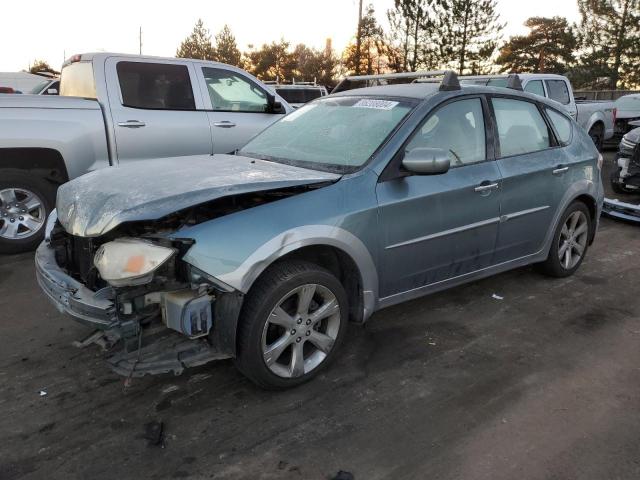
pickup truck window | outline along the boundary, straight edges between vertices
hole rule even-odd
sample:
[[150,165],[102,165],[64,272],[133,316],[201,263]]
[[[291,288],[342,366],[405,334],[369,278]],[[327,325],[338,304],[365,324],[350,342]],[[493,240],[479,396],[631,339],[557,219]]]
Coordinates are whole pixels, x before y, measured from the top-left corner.
[[546,108],[546,111],[558,135],[558,139],[563,145],[567,145],[570,142],[572,134],[572,125],[570,120],[564,115],[552,109]]
[[202,69],[213,110],[218,111],[255,112],[263,113],[268,111],[268,101],[266,92],[249,80],[232,71],[221,69],[203,67]]
[[502,157],[525,154],[542,150],[550,147],[550,137],[548,128],[536,105],[530,102],[503,98],[494,98],[492,101],[496,119]]
[[533,80],[529,82],[528,82],[525,88],[524,87],[524,91],[544,97],[545,95],[544,88],[541,80]]
[[95,99],[97,98],[95,84],[93,68],[91,62],[84,61],[72,63],[66,66],[62,69],[60,82],[60,95]]
[[183,65],[167,64],[159,64],[144,62],[133,62],[123,61],[118,63],[116,68],[122,96],[122,104],[127,107],[158,110],[195,110],[195,101],[187,67]]
[[570,97],[566,82],[562,80],[545,80],[545,81],[550,98],[564,105],[570,104]]
[[407,146],[406,152],[417,148],[439,148],[449,153],[452,167],[481,162],[486,160],[486,144],[484,118],[481,100],[476,98],[449,103],[444,106],[428,117],[418,130]]

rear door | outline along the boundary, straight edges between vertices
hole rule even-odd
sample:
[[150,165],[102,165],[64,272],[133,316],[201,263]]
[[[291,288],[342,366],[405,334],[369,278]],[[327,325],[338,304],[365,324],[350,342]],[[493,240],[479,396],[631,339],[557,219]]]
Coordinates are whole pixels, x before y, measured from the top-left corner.
[[231,153],[243,146],[255,135],[277,120],[283,117],[286,112],[283,107],[282,113],[273,113],[269,111],[268,93],[261,85],[244,73],[219,66],[196,65],[208,119],[212,133],[214,153]]
[[494,96],[491,100],[493,114],[499,141],[497,147],[497,162],[502,178],[502,197],[500,223],[495,259],[496,264],[537,253],[542,249],[545,238],[566,188],[565,178],[571,167],[566,154],[556,140],[538,103],[524,99],[505,96]]
[[212,150],[210,126],[200,95],[194,95],[195,77],[192,66],[187,62],[181,60],[160,62],[138,59],[111,57],[106,62],[107,86],[118,161],[125,162],[141,159],[206,154],[211,154]]

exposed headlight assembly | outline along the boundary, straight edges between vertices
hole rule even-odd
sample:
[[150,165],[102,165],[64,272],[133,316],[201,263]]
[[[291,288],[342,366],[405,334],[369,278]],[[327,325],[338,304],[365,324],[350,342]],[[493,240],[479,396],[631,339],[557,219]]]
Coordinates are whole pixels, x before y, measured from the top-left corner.
[[176,253],[176,249],[156,245],[146,240],[122,238],[101,245],[95,254],[94,263],[102,278],[113,286],[129,286],[146,284],[152,280],[154,272],[172,257]]

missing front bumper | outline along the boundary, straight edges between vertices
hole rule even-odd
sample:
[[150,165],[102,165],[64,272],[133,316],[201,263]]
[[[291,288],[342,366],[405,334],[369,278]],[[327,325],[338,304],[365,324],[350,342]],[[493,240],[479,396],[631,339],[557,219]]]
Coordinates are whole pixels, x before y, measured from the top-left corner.
[[603,208],[603,213],[608,216],[624,220],[636,222],[640,223],[640,205],[620,201],[616,199],[611,199],[605,198]]

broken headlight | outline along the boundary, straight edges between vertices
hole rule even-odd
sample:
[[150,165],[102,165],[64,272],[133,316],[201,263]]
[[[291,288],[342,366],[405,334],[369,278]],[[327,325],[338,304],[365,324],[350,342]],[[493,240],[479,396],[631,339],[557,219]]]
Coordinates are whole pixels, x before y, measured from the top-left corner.
[[156,245],[148,241],[137,239],[122,238],[101,245],[95,254],[94,263],[102,278],[113,286],[125,286],[140,285],[150,282],[153,277],[153,273],[166,262],[176,253],[176,249]]

